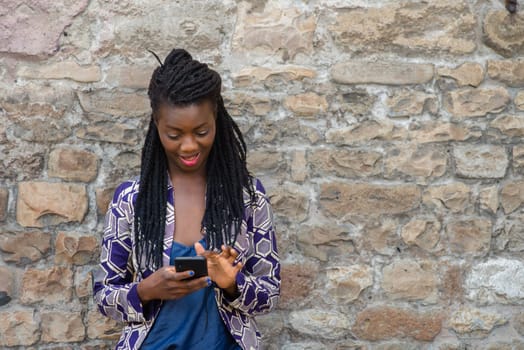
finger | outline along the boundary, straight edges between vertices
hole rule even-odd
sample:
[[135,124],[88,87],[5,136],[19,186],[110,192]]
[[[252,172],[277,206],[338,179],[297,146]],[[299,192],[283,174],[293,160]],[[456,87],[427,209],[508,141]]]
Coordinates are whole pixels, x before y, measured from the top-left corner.
[[229,259],[231,252],[230,254],[230,249],[226,245],[222,245],[221,249],[222,249],[220,256],[226,259]]
[[176,281],[180,281],[193,277],[195,273],[191,270],[185,270],[187,271],[178,272],[173,275],[171,279],[172,280]]
[[204,254],[206,251],[204,247],[203,247],[201,243],[197,242],[194,245],[197,255],[204,255]]

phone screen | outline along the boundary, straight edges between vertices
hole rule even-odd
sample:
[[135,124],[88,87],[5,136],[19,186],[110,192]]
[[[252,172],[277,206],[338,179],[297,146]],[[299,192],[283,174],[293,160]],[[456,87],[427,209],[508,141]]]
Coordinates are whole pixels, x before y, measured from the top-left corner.
[[190,278],[192,279],[207,276],[207,265],[206,258],[201,256],[195,256],[193,257],[179,257],[175,258],[174,263],[177,272],[181,272],[190,270],[194,271],[195,275]]

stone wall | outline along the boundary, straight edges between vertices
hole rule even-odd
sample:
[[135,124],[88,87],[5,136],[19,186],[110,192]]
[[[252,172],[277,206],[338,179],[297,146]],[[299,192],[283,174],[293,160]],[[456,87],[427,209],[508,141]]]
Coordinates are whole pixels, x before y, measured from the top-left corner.
[[0,0],[0,292],[0,347],[8,349],[110,349],[121,326],[100,316],[93,305],[90,274],[98,258],[105,208],[116,184],[139,173],[140,151],[149,112],[146,88],[156,62],[147,48],[163,57],[174,46],[183,47],[218,70],[224,78],[224,96],[229,109],[248,139],[250,169],[265,183],[274,205],[283,270],[282,295],[279,310],[258,319],[268,349],[524,349],[524,40],[524,11],[510,16],[502,0],[376,1],[349,0],[271,1],[214,0],[170,1],[106,0],[52,1]]

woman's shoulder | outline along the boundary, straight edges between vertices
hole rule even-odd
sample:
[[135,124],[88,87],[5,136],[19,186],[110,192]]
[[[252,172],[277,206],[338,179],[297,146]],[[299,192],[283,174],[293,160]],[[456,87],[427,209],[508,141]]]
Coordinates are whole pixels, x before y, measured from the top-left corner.
[[115,202],[119,200],[129,201],[132,197],[138,193],[139,185],[139,177],[135,177],[137,178],[127,180],[121,183],[116,187],[113,198]]

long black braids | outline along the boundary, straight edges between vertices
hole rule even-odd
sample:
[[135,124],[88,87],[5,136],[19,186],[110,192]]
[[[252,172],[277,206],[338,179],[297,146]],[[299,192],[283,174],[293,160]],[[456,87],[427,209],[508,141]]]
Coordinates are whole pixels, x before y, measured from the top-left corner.
[[206,194],[206,207],[202,223],[205,232],[208,249],[220,248],[222,244],[233,245],[241,228],[244,209],[244,189],[248,192],[251,201],[255,201],[251,178],[246,165],[246,145],[240,130],[225,108],[221,93],[221,79],[219,74],[204,64],[192,59],[191,55],[183,49],[173,49],[163,63],[157,58],[161,65],[154,70],[149,86],[148,93],[152,110],[151,119],[143,148],[139,190],[135,205],[134,227],[138,262],[152,268],[159,268],[162,264],[162,255],[167,205],[168,168],[165,152],[159,138],[155,122],[155,114],[163,103],[172,106],[187,106],[209,100],[216,107],[216,136],[206,164],[207,183]]

